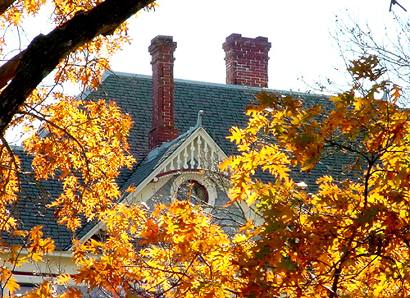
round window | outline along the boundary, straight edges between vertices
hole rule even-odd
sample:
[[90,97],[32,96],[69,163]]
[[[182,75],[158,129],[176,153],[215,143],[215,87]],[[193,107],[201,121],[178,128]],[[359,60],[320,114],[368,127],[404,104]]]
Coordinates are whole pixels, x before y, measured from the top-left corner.
[[208,193],[206,187],[199,183],[198,181],[194,180],[187,180],[185,181],[179,185],[177,193],[177,199],[182,200],[188,200],[195,204],[205,204],[209,203],[209,198]]
[[206,210],[211,207],[214,206],[217,195],[217,191],[214,183],[202,175],[195,173],[188,173],[177,176],[172,184],[170,189],[171,193],[173,199],[183,200],[187,200],[196,205],[203,205],[204,209]]

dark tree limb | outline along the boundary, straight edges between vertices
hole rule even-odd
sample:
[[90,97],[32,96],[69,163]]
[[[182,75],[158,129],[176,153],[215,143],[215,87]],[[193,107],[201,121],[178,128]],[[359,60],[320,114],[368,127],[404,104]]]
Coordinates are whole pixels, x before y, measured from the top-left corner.
[[[8,74],[12,80],[4,89],[0,95],[0,135],[4,134],[5,130],[20,107],[31,93],[51,71],[53,71],[60,61],[83,44],[89,42],[98,35],[109,35],[122,23],[132,15],[154,2],[154,0],[107,0],[88,11],[80,13],[75,16],[60,27],[56,28],[47,35],[41,34],[34,38],[21,57],[13,62],[18,64],[15,73]],[[4,74],[0,73],[0,82],[3,75]]]
[[392,11],[392,7],[393,5],[397,5],[402,9],[407,12],[407,11],[400,3],[395,0],[391,0],[389,9],[390,13]]
[[15,2],[17,1],[15,0],[0,0],[0,15],[1,15]]
[[9,60],[4,64],[0,67],[0,89],[6,86],[9,80],[10,80],[15,76],[21,59],[24,53],[24,50]]

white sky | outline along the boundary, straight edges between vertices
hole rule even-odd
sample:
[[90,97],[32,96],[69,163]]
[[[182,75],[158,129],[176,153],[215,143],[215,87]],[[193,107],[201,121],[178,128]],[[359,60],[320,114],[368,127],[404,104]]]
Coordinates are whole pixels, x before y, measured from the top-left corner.
[[[330,35],[334,31],[336,15],[342,18],[351,18],[361,23],[369,23],[376,33],[383,34],[384,26],[393,20],[393,14],[388,11],[390,0],[231,0],[176,0],[172,1],[158,0],[159,8],[154,12],[144,12],[132,21],[130,33],[133,39],[132,44],[115,56],[112,62],[112,70],[151,75],[150,57],[147,49],[151,39],[157,35],[172,35],[178,44],[175,54],[176,58],[174,74],[176,78],[221,83],[225,83],[225,65],[222,44],[226,37],[232,33],[239,33],[247,37],[266,36],[272,44],[269,65],[269,87],[276,89],[288,89],[306,91],[316,81],[324,82],[327,77],[335,78],[341,85],[344,80],[334,68],[343,69],[343,61],[340,57],[338,49]],[[410,10],[410,0],[399,0],[400,3]],[[402,15],[401,9],[396,5],[394,11]],[[304,81],[298,78],[304,77]]]
[[[307,91],[316,82],[324,83],[328,77],[336,81],[335,86],[343,89],[347,79],[341,73],[345,68],[337,46],[331,36],[335,31],[336,14],[342,20],[351,20],[363,24],[369,23],[374,32],[382,39],[385,33],[384,27],[392,23],[394,15],[389,10],[390,0],[205,0],[156,0],[159,5],[156,11],[142,12],[130,22],[131,44],[124,46],[122,51],[112,59],[112,69],[118,71],[151,75],[150,56],[147,49],[152,38],[158,35],[171,35],[178,44],[175,54],[176,58],[174,72],[176,78],[221,83],[225,83],[225,65],[222,44],[227,36],[233,33],[239,33],[246,37],[266,36],[272,44],[269,65],[269,87],[275,89]],[[24,28],[22,45],[23,49],[29,41],[40,32],[46,35],[51,28],[46,18],[39,16],[34,19],[28,19]],[[396,4],[393,11],[399,15],[410,17],[410,0],[398,0],[409,12],[404,12]]]

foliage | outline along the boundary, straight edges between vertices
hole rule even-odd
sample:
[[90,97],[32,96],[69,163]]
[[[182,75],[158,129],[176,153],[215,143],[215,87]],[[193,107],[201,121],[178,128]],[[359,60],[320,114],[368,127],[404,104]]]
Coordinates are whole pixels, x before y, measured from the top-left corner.
[[[89,288],[102,288],[111,295],[211,297],[247,296],[256,297],[403,297],[409,295],[409,178],[409,112],[396,106],[401,91],[397,86],[380,79],[383,73],[375,56],[355,60],[349,69],[355,79],[352,89],[328,100],[322,99],[318,105],[305,107],[301,99],[266,93],[258,94],[258,103],[247,109],[249,120],[245,128],[233,128],[230,139],[237,144],[238,154],[227,159],[221,167],[230,173],[231,185],[230,194],[231,202],[246,201],[264,221],[258,226],[250,221],[238,228],[236,235],[228,235],[217,225],[212,222],[212,217],[190,203],[177,201],[167,206],[159,204],[152,213],[141,206],[113,205],[98,216],[106,228],[106,239],[74,242],[74,260],[79,266],[79,273],[71,276],[63,275],[53,282],[67,285],[67,292],[61,295],[81,296],[69,283],[87,284]],[[295,171],[303,171],[308,179],[320,162],[332,155],[345,162],[344,176],[323,176],[307,189],[292,176]],[[392,90],[388,100],[380,100],[386,87]],[[36,290],[45,292],[51,285],[48,280]],[[268,174],[268,179],[260,179],[262,171]]]
[[[54,77],[56,86],[60,85],[67,80],[80,81],[84,87],[94,87],[98,82],[102,72],[108,65],[108,58],[127,39],[126,25],[121,24],[143,8],[149,9],[155,7],[154,0],[136,0],[74,1],[56,0],[51,3],[54,9],[49,17],[56,26],[54,30],[45,35],[39,34],[32,40],[25,50],[18,49],[19,53],[2,65],[0,69],[0,88],[4,88],[0,94],[0,134],[4,134],[6,128],[11,125],[15,116],[20,113],[22,107],[29,102],[28,98],[35,90],[44,78],[56,69]],[[44,6],[44,1],[29,1],[30,5],[22,5],[28,1],[9,0],[3,1],[0,5],[5,11],[0,17],[0,23],[6,28],[12,27],[18,34],[21,29],[19,28],[22,17],[17,17],[20,13],[24,15],[36,15],[41,7]],[[5,33],[1,50],[7,49],[7,37]],[[52,95],[53,87],[48,94]]]
[[[353,89],[323,101],[317,106],[304,107],[301,100],[287,96],[262,93],[258,97],[259,102],[248,109],[249,122],[245,128],[233,128],[230,139],[236,143],[239,153],[224,162],[223,169],[230,172],[231,186],[230,194],[231,202],[246,201],[264,221],[259,225],[250,222],[238,228],[236,235],[227,235],[216,225],[211,223],[211,217],[187,202],[175,202],[168,206],[158,205],[151,214],[141,206],[127,207],[121,204],[107,211],[102,218],[107,232],[106,241],[94,240],[74,245],[75,260],[81,267],[79,274],[71,277],[76,282],[102,288],[114,295],[213,297],[245,296],[258,297],[396,297],[409,295],[409,178],[409,112],[396,106],[400,93],[399,88],[387,81],[379,81],[384,72],[378,67],[377,58],[372,56],[353,62],[349,70],[356,79]],[[308,177],[323,158],[330,154],[345,158],[345,176],[322,176],[316,182],[311,193],[291,177],[295,170],[306,172]],[[388,86],[393,90],[389,101],[377,99]],[[269,173],[269,179],[259,179],[261,172]]]
[[[409,295],[409,199],[409,161],[410,139],[409,112],[396,106],[401,90],[387,81],[379,81],[384,72],[379,68],[375,55],[354,62],[349,69],[356,82],[351,90],[330,98],[331,103],[302,109],[302,101],[294,98],[262,94],[258,96],[260,104],[250,108],[247,113],[250,119],[245,129],[234,128],[231,138],[237,145],[240,154],[225,161],[225,168],[232,171],[232,188],[230,193],[232,200],[246,200],[250,203],[255,202],[264,221],[256,236],[256,244],[249,258],[241,258],[241,277],[248,281],[243,293],[257,297],[263,296],[306,297],[318,296],[339,297],[405,297]],[[290,175],[289,167],[308,171],[317,166],[320,160],[331,153],[335,153],[339,163],[350,156],[345,169],[348,174],[344,179],[324,175],[316,181],[318,188],[313,194],[300,187]],[[261,170],[269,173],[275,179],[268,182],[258,179],[256,173]],[[387,87],[392,90],[388,100],[376,99],[382,96]]]
[[[210,216],[202,213],[198,206],[194,207],[188,202],[177,201],[168,206],[158,205],[150,215],[137,207],[128,207],[121,205],[107,213],[103,220],[107,228],[107,242],[91,241],[85,244],[77,244],[74,251],[75,260],[81,267],[80,273],[73,278],[78,282],[83,282],[93,287],[102,287],[110,290],[113,294],[130,293],[136,293],[141,295],[174,297],[178,296],[191,297],[219,297],[227,295],[227,289],[233,289],[238,281],[232,273],[238,268],[231,264],[232,254],[229,239],[218,225],[212,224]],[[101,255],[96,260],[95,255]]]
[[[27,262],[41,262],[45,254],[51,253],[54,249],[54,240],[44,236],[40,225],[28,230],[24,228],[15,213],[21,180],[32,174],[24,172],[18,156],[4,138],[6,128],[10,131],[24,127],[25,140],[24,144],[25,152],[33,156],[33,174],[37,180],[52,178],[62,182],[63,190],[59,197],[53,199],[48,207],[54,209],[57,221],[74,231],[85,221],[98,220],[105,210],[111,209],[121,195],[115,180],[121,167],[131,167],[134,160],[128,152],[127,136],[132,124],[129,116],[123,114],[115,104],[105,99],[93,102],[77,100],[61,92],[66,82],[78,83],[81,89],[95,88],[100,81],[103,72],[109,68],[108,59],[128,41],[126,18],[144,8],[155,8],[153,0],[119,1],[59,0],[47,1],[41,0],[9,0],[0,2],[0,26],[4,32],[0,40],[0,53],[5,63],[0,66],[0,235],[0,296],[19,288],[12,275],[12,271]],[[46,35],[40,34],[31,41],[25,50],[21,50],[23,41],[19,39],[18,48],[14,48],[16,36],[23,32],[28,19],[44,15],[48,9],[50,22],[56,28]],[[46,296],[53,293],[53,286],[47,282],[32,295]],[[52,71],[53,85],[38,85]],[[8,54],[17,52],[11,59]]]
[[[128,151],[127,137],[131,124],[130,118],[122,113],[116,105],[103,99],[93,102],[77,100],[56,91],[56,86],[68,81],[79,81],[82,87],[96,87],[112,53],[127,41],[126,26],[116,19],[105,31],[98,31],[91,39],[77,40],[77,45],[58,53],[53,87],[37,87],[39,78],[33,78],[17,110],[11,110],[12,120],[0,124],[10,129],[24,124],[28,137],[24,143],[25,151],[33,156],[33,172],[37,180],[53,178],[62,183],[64,191],[47,206],[54,210],[59,223],[74,231],[85,221],[97,220],[107,233],[102,239],[91,239],[83,243],[73,237],[73,262],[79,267],[77,275],[64,274],[46,280],[25,297],[81,297],[78,285],[102,289],[111,296],[174,297],[229,297],[233,296],[268,297],[402,297],[409,296],[409,263],[410,228],[409,217],[410,139],[409,112],[396,106],[402,92],[398,86],[382,79],[384,72],[376,56],[366,56],[352,63],[349,69],[354,80],[352,89],[313,106],[306,106],[300,98],[264,93],[257,95],[258,103],[247,109],[248,121],[246,128],[233,128],[230,138],[237,146],[238,154],[227,159],[222,165],[222,170],[229,173],[231,182],[230,203],[246,202],[261,220],[259,225],[250,220],[230,236],[214,222],[212,216],[188,202],[176,201],[168,205],[158,205],[152,212],[141,205],[128,206],[116,203],[122,195],[115,181],[122,167],[132,167],[133,160]],[[38,263],[55,249],[53,239],[45,237],[40,226],[25,231],[12,211],[18,200],[18,194],[23,173],[19,159],[2,136],[0,150],[0,220],[1,246],[0,285],[3,296],[5,288],[12,293],[19,287],[12,274],[13,270],[27,262]],[[55,33],[62,32],[92,11],[100,11],[101,4],[114,1],[54,0],[52,20],[57,27]],[[34,41],[30,46],[0,68],[1,97],[9,98],[35,53],[34,48],[41,44]],[[19,26],[26,16],[37,14],[45,1],[3,1],[0,5],[2,27]],[[322,161],[331,156],[345,162],[344,175],[320,177],[306,189],[293,175],[299,170],[309,179]],[[51,66],[40,70],[40,81],[52,70]],[[152,1],[133,1],[141,3],[142,7],[152,7]],[[55,285],[65,286],[62,294],[55,291]],[[117,0],[120,5],[131,1]]]

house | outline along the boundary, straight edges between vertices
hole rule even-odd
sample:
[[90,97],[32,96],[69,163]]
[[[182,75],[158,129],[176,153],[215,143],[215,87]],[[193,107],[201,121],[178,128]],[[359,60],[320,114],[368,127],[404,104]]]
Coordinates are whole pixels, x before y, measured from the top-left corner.
[[[242,212],[247,216],[253,216],[250,210],[243,206],[233,206],[228,215],[225,208],[221,208],[227,201],[225,180],[217,175],[216,164],[227,156],[235,152],[235,148],[226,138],[231,126],[244,126],[246,119],[244,112],[246,107],[254,98],[255,94],[268,87],[268,54],[271,44],[265,37],[249,38],[243,37],[239,34],[231,34],[222,45],[226,55],[226,84],[219,84],[173,79],[174,53],[178,44],[169,36],[156,36],[149,47],[153,72],[151,76],[113,72],[107,73],[99,88],[89,95],[89,99],[105,98],[116,102],[124,111],[132,116],[134,123],[129,139],[131,153],[137,158],[137,163],[132,170],[124,170],[118,180],[123,190],[132,185],[137,189],[122,199],[128,203],[144,203],[150,207],[159,201],[164,202],[177,198],[180,192],[189,184],[197,200],[216,214],[223,214],[222,219],[229,221],[231,217],[241,216]],[[44,276],[50,276],[63,272],[75,272],[75,267],[70,261],[71,233],[55,221],[52,211],[44,206],[59,194],[62,185],[52,180],[39,183],[33,181],[30,177],[24,176],[16,214],[21,220],[23,227],[28,229],[35,225],[43,225],[46,236],[50,236],[56,241],[56,252],[48,257],[48,261],[43,266],[35,267],[29,264],[15,270],[16,277],[19,282],[28,286],[36,283]],[[315,169],[307,176],[297,173],[298,179],[312,186],[317,178],[329,170],[341,172],[340,166],[336,160],[330,159]],[[95,222],[85,224],[75,235],[83,241],[97,235],[102,227]],[[307,103],[315,103],[323,101],[323,96],[275,90],[276,92],[301,97]],[[23,162],[23,169],[30,170],[30,158],[26,156],[20,148],[13,148]]]

